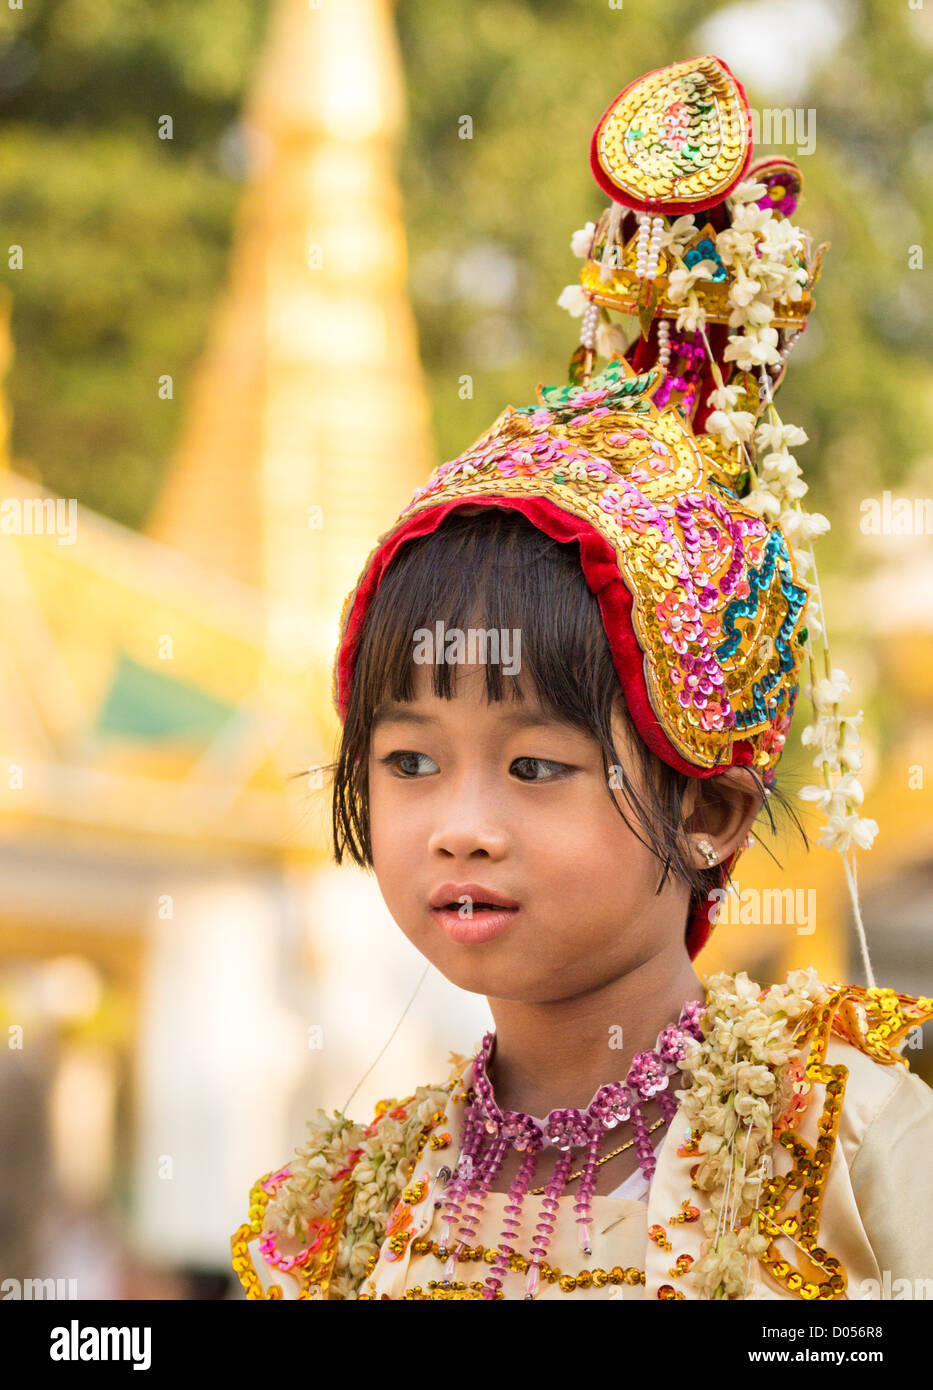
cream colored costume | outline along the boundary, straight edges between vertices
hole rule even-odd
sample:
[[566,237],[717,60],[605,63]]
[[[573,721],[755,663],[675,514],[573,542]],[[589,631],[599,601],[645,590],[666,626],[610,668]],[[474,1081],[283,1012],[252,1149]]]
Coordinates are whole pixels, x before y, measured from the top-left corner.
[[[742,1292],[724,1295],[752,1299],[866,1299],[933,1296],[933,1090],[910,1070],[894,1045],[933,1012],[933,1001],[853,986],[824,986],[827,1001],[808,1021],[799,1055],[810,1083],[789,1124],[776,1126],[771,1179],[762,1185],[756,1220],[769,1245],[759,1257],[743,1257]],[[460,1058],[447,1085],[421,1089],[404,1102],[382,1101],[372,1126],[349,1128],[345,1165],[338,1146],[318,1137],[299,1159],[260,1180],[253,1189],[249,1220],[232,1237],[234,1265],[249,1298],[449,1299],[477,1297],[500,1237],[507,1193],[487,1193],[472,1255],[458,1264],[456,1284],[443,1288],[445,1258],[436,1252],[442,1214],[434,1205],[458,1156],[465,1098],[472,1080],[472,1061]],[[691,1269],[710,1245],[703,1221],[713,1194],[693,1184],[702,1137],[683,1101],[660,1146],[647,1201],[613,1195],[593,1197],[593,1254],[585,1260],[578,1246],[571,1187],[564,1193],[549,1252],[537,1298],[686,1299],[711,1296]],[[414,1157],[399,1160],[397,1177],[383,1188],[389,1200],[378,1201],[379,1154],[394,1155],[393,1138]],[[542,1198],[527,1196],[514,1249],[528,1251]],[[523,1256],[517,1252],[503,1281],[504,1298],[524,1298]],[[379,1146],[380,1125],[390,1130],[384,1149]],[[322,1183],[329,1161],[335,1175]]]

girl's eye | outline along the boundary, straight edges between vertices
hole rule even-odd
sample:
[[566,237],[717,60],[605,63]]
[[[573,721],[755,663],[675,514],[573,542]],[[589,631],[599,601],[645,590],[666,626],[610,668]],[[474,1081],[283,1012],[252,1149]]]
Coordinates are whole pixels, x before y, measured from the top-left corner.
[[535,765],[558,770],[551,776],[522,778],[519,780],[536,781],[554,780],[566,772],[566,765],[555,761],[532,757],[523,757],[513,761],[512,768],[522,764],[534,766]]
[[[417,769],[417,760],[424,757],[429,763],[433,761],[424,754],[408,751],[396,751],[378,760],[383,764],[389,766],[398,765],[401,777],[412,779],[418,776]],[[403,760],[409,760],[409,768],[402,768]],[[415,770],[411,770],[411,760],[415,760],[416,764]]]
[[[520,780],[532,782],[555,780],[567,772],[566,765],[556,761],[532,757],[523,757],[512,761],[512,768],[521,767],[532,769],[532,776],[520,776]],[[437,766],[427,755],[417,752],[401,750],[382,757],[379,761],[386,766],[397,767],[399,776],[412,781],[420,776],[418,760],[422,759],[431,765],[432,769],[437,770]],[[549,769],[551,774],[543,776],[533,775],[535,768]]]

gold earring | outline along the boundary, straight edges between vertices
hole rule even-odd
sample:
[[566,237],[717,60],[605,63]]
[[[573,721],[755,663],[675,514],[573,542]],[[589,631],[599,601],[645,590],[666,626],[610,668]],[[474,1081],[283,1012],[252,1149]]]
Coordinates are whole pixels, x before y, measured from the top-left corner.
[[704,855],[706,859],[706,865],[708,868],[713,866],[718,860],[718,854],[708,839],[700,839],[697,843],[697,847]]

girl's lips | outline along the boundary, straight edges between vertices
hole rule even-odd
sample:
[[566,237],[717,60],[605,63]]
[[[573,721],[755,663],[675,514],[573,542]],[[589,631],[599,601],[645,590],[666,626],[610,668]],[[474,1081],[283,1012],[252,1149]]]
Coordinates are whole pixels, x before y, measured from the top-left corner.
[[473,909],[472,916],[461,916],[460,911],[452,907],[431,908],[431,915],[445,934],[455,942],[467,944],[489,941],[505,932],[519,914],[520,908]]

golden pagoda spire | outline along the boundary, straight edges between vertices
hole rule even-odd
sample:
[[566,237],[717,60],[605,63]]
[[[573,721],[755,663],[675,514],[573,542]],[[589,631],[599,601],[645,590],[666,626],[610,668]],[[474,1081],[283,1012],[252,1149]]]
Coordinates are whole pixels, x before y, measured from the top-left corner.
[[406,250],[394,160],[405,100],[389,0],[347,0],[314,8],[304,0],[279,0],[243,119],[251,167],[235,230],[229,284],[191,394],[193,404],[162,496],[147,528],[150,535],[264,592],[270,601],[269,648],[274,665],[329,673],[342,601],[376,535],[388,525],[431,466],[428,412],[406,282]]

